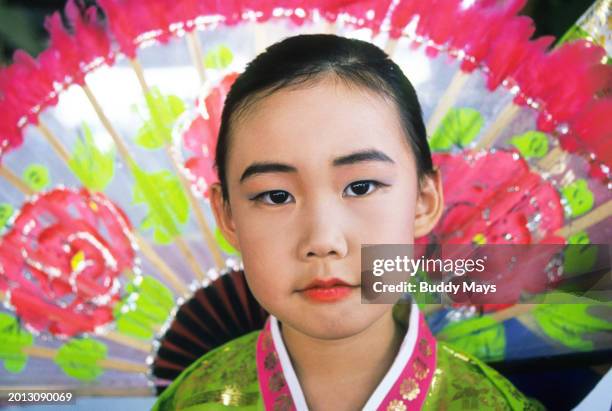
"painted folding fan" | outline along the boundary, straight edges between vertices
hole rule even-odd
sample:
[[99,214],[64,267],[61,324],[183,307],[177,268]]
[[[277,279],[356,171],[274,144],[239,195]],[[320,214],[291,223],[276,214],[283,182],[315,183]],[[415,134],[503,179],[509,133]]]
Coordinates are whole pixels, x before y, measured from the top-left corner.
[[[516,14],[525,2],[438,0],[434,3],[415,1],[251,1],[213,2],[193,0],[99,0],[102,14],[71,1],[66,5],[67,28],[57,13],[45,22],[51,37],[50,46],[35,58],[17,51],[13,64],[0,72],[0,235],[0,289],[5,308],[0,312],[0,385],[7,387],[68,387],[81,394],[137,395],[161,389],[200,355],[230,339],[261,326],[265,314],[247,291],[238,256],[215,229],[206,190],[216,179],[212,166],[220,113],[227,90],[248,61],[267,46],[292,34],[326,32],[370,41],[386,49],[409,77],[421,98],[436,161],[444,170],[449,211],[435,235],[456,229],[470,219],[480,231],[462,233],[466,242],[522,241],[533,244],[551,238],[563,243],[609,243],[612,236],[609,168],[612,158],[605,139],[612,134],[609,120],[611,75],[604,48],[581,38],[550,50],[552,38],[532,39],[533,22]],[[598,348],[568,337],[555,319],[568,313],[542,310],[529,312],[537,335],[557,341],[567,351]],[[585,323],[599,336],[610,330],[610,320],[588,310],[573,313],[580,334]],[[480,199],[456,211],[465,194],[456,189],[460,180]],[[498,320],[516,317],[518,312],[495,309]],[[439,336],[460,342],[465,333],[450,335],[447,327]],[[507,232],[495,225],[499,216],[505,216]],[[430,314],[434,323],[444,310]],[[520,184],[509,184],[521,175]]]

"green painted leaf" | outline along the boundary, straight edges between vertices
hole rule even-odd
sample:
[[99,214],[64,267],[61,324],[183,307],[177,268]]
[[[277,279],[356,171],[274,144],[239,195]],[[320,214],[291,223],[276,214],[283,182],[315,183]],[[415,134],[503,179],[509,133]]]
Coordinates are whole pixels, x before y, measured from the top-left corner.
[[234,255],[238,254],[238,251],[226,240],[221,232],[217,226],[214,233],[216,241],[219,246],[223,252],[230,255]]
[[98,361],[106,358],[107,354],[107,346],[100,342],[89,338],[72,339],[59,348],[53,361],[69,376],[82,381],[92,381],[98,378],[104,371],[97,363]]
[[232,63],[233,59],[233,54],[229,48],[225,45],[221,45],[206,53],[204,61],[205,68],[212,69],[223,69],[228,67]]
[[0,230],[8,225],[10,219],[14,212],[14,209],[12,205],[8,203],[0,203]]
[[49,170],[45,166],[38,164],[30,164],[26,169],[23,174],[23,178],[27,185],[35,191],[41,191],[50,184]]
[[437,338],[452,344],[460,349],[485,361],[491,361],[502,360],[505,355],[506,340],[504,326],[489,316],[483,316],[447,324],[437,335]]
[[510,140],[510,144],[516,147],[523,157],[528,158],[542,158],[548,151],[548,140],[546,134],[536,131],[529,131],[523,134],[514,136]]
[[132,169],[135,180],[133,192],[133,200],[135,204],[143,204],[147,206],[148,212],[141,224],[140,229],[144,231],[152,229],[155,242],[161,244],[169,244],[176,236],[180,235],[181,226],[187,222],[189,211],[189,205],[187,196],[179,179],[169,171],[165,170],[153,173],[147,173],[133,164]]
[[4,358],[4,366],[5,370],[9,372],[14,374],[21,373],[24,369],[27,363],[28,358],[26,354],[14,354],[9,358]]
[[149,323],[143,322],[147,320],[142,318],[142,313],[127,312],[117,318],[116,323],[117,330],[121,333],[142,340],[148,340],[154,337],[154,332],[151,328]]
[[[138,285],[134,284],[130,284],[130,287],[134,287],[133,291],[140,291],[142,297],[145,297],[147,301],[158,306],[165,314],[171,311],[175,305],[174,296],[172,292],[161,282],[155,278],[150,276],[142,276],[142,282]],[[159,316],[158,320],[160,323],[166,320],[166,314]]]
[[571,217],[577,217],[587,212],[593,208],[594,202],[594,196],[589,188],[586,179],[578,179],[572,183],[562,187],[561,192],[567,203],[568,211]]
[[148,149],[156,149],[161,148],[165,144],[165,140],[155,137],[159,137],[154,132],[151,126],[147,123],[138,130],[136,138],[136,143],[141,146]]
[[103,191],[113,178],[115,161],[115,151],[113,147],[108,151],[103,151],[96,145],[91,131],[87,124],[83,124],[83,138],[78,138],[74,146],[73,152],[68,164],[73,173],[77,176],[83,185],[93,191]]
[[562,44],[572,42],[576,40],[582,39],[593,38],[586,30],[577,25],[573,25],[562,37],[557,43],[556,48]]
[[572,235],[567,239],[567,243],[570,244],[591,244],[590,239],[588,235],[585,231],[581,231]]
[[590,270],[595,264],[598,254],[598,247],[591,245],[589,236],[586,232],[582,231],[570,236],[567,241],[569,245],[564,252],[564,261],[563,272],[569,274],[580,274],[589,272]]
[[11,314],[0,312],[0,359],[3,363],[5,370],[10,373],[19,373],[23,371],[27,362],[28,358],[26,354],[22,353],[23,348],[32,345],[34,340],[32,334],[21,328],[16,318]]
[[173,295],[171,291],[155,278],[148,276],[138,277],[132,282],[126,286],[126,290],[129,294],[118,304],[114,308],[115,317],[117,320],[117,326],[120,332],[139,338],[146,339],[152,338],[156,329],[164,323],[168,318],[175,304]]
[[[612,331],[612,321],[608,320],[612,317],[612,302],[600,303],[572,303],[570,302],[588,300],[577,296],[566,295],[565,302],[561,301],[563,296],[557,296],[557,302],[536,305],[533,311],[534,318],[544,334],[566,346],[578,350],[593,350],[593,342],[589,337],[593,334]],[[603,314],[597,317],[596,312]]]
[[476,138],[484,123],[483,117],[477,110],[469,108],[452,108],[447,113],[439,126],[431,138],[429,142],[431,149],[435,151],[439,151],[450,150],[454,145],[463,148]]
[[141,146],[148,149],[157,149],[172,142],[172,130],[175,122],[180,115],[184,112],[185,108],[183,101],[178,97],[173,95],[165,96],[156,88],[152,88],[145,96],[146,103],[148,110],[148,118],[138,131],[136,138],[136,142]]
[[166,100],[170,114],[175,121],[185,110],[185,106],[183,100],[177,96],[173,95],[169,95]]

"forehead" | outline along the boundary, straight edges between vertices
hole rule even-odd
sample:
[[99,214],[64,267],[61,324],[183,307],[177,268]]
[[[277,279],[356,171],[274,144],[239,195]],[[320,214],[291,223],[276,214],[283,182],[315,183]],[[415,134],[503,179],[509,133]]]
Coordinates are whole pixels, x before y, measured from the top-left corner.
[[411,159],[411,151],[402,127],[398,110],[395,104],[380,93],[331,77],[326,77],[309,84],[284,88],[258,100],[239,117],[232,128],[228,157],[228,177],[236,167],[244,168],[249,162],[278,160],[304,166],[317,164],[358,149],[375,148],[384,151],[398,162]]

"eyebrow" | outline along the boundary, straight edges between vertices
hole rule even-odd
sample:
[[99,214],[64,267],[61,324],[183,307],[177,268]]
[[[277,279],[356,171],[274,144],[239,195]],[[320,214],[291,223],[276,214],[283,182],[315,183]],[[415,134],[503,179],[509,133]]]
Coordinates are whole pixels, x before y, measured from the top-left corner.
[[359,151],[346,155],[337,158],[332,161],[333,166],[339,166],[355,164],[356,163],[373,161],[386,162],[393,164],[395,163],[391,158],[381,151],[373,149],[369,149],[365,150]]
[[296,168],[287,164],[266,162],[256,162],[247,167],[243,173],[240,179],[240,184],[246,179],[250,177],[258,174],[283,172],[284,173],[292,173],[297,172]]
[[[375,161],[396,164],[391,158],[381,151],[373,149],[367,149],[365,150],[358,151],[335,158],[332,162],[332,166],[341,166],[350,165],[358,163]],[[242,174],[239,181],[241,183],[248,178],[257,174],[272,173],[293,173],[297,172],[297,168],[287,164],[272,162],[255,162],[246,168]]]

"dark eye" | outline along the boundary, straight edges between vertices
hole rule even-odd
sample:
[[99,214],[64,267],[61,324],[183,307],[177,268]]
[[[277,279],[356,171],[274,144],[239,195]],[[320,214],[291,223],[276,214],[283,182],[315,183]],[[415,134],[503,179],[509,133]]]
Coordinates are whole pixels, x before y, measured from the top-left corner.
[[345,190],[346,195],[351,196],[363,196],[369,194],[377,188],[383,185],[382,183],[375,181],[358,181],[348,185]]
[[270,191],[262,193],[252,199],[256,201],[260,201],[266,204],[277,205],[288,203],[292,197],[292,195],[286,191],[280,190],[276,190],[274,191]]

